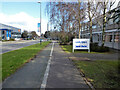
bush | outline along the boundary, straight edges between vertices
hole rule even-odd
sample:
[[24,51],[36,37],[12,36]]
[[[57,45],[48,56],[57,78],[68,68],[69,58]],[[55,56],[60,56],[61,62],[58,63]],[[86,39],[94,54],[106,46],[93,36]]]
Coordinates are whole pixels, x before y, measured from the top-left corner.
[[15,39],[11,39],[8,41],[15,41]]
[[2,40],[2,42],[5,42],[9,40],[7,40]]
[[72,45],[73,45],[73,41],[71,41],[67,44]]
[[15,39],[12,39],[8,40],[2,40],[2,42],[9,41],[15,41]]
[[68,44],[61,41],[60,42],[59,41],[60,45],[66,45]]
[[96,52],[108,52],[109,50],[109,48],[104,46],[99,46],[98,43],[90,43],[90,50]]
[[0,41],[2,41],[2,38],[0,36]]
[[73,41],[65,42],[59,41],[60,45],[73,45]]

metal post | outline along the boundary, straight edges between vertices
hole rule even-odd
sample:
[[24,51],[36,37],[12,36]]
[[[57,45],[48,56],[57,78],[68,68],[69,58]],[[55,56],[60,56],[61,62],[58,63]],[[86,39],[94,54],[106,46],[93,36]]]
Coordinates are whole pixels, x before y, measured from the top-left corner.
[[41,38],[41,1],[40,4],[40,45],[42,44],[41,41],[42,43]]
[[37,2],[40,3],[40,46],[42,44],[41,41],[42,43],[41,38],[41,2]]

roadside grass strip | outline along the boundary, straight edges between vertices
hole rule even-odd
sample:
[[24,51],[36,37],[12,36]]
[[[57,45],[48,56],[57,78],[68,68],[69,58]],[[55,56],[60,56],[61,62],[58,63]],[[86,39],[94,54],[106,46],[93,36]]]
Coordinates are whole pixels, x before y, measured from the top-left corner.
[[0,84],[2,81],[2,55],[0,53]]
[[[62,49],[67,53],[72,53],[72,47],[73,49],[72,45],[61,45]],[[88,50],[75,50],[74,53],[88,53]],[[95,54],[95,53],[100,54],[107,54],[112,52],[95,52],[91,51],[90,53]]]
[[40,43],[29,46],[16,50],[12,51],[2,54],[2,80],[3,80],[15,72],[16,72],[16,70],[23,66],[23,65],[31,60],[29,59],[33,59],[31,58],[35,57],[36,54],[41,50],[47,46],[50,42],[42,42],[41,46]]
[[92,83],[90,84],[92,84],[94,88],[120,88],[119,85],[120,87],[120,81],[119,83],[120,79],[120,75],[119,70],[120,66],[119,65],[120,61],[115,60],[111,61],[106,60],[108,61],[103,60],[105,61],[101,60],[95,61],[83,61],[73,60],[73,61],[77,67],[83,74],[87,80],[88,81]]

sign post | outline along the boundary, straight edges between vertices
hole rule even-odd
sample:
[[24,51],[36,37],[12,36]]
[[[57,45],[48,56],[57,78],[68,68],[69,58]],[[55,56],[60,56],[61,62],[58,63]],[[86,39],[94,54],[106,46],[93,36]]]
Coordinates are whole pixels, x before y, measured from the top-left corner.
[[38,23],[38,32],[40,32],[40,46],[41,44],[41,23]]
[[90,51],[90,39],[73,39],[73,53],[75,49],[87,50],[85,49],[87,49],[89,53]]

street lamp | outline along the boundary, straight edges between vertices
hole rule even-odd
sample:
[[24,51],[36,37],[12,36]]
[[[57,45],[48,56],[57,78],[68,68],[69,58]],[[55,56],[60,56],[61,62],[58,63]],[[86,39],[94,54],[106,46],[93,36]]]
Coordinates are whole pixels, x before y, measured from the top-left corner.
[[40,3],[40,46],[41,44],[41,2],[40,1],[37,3]]

